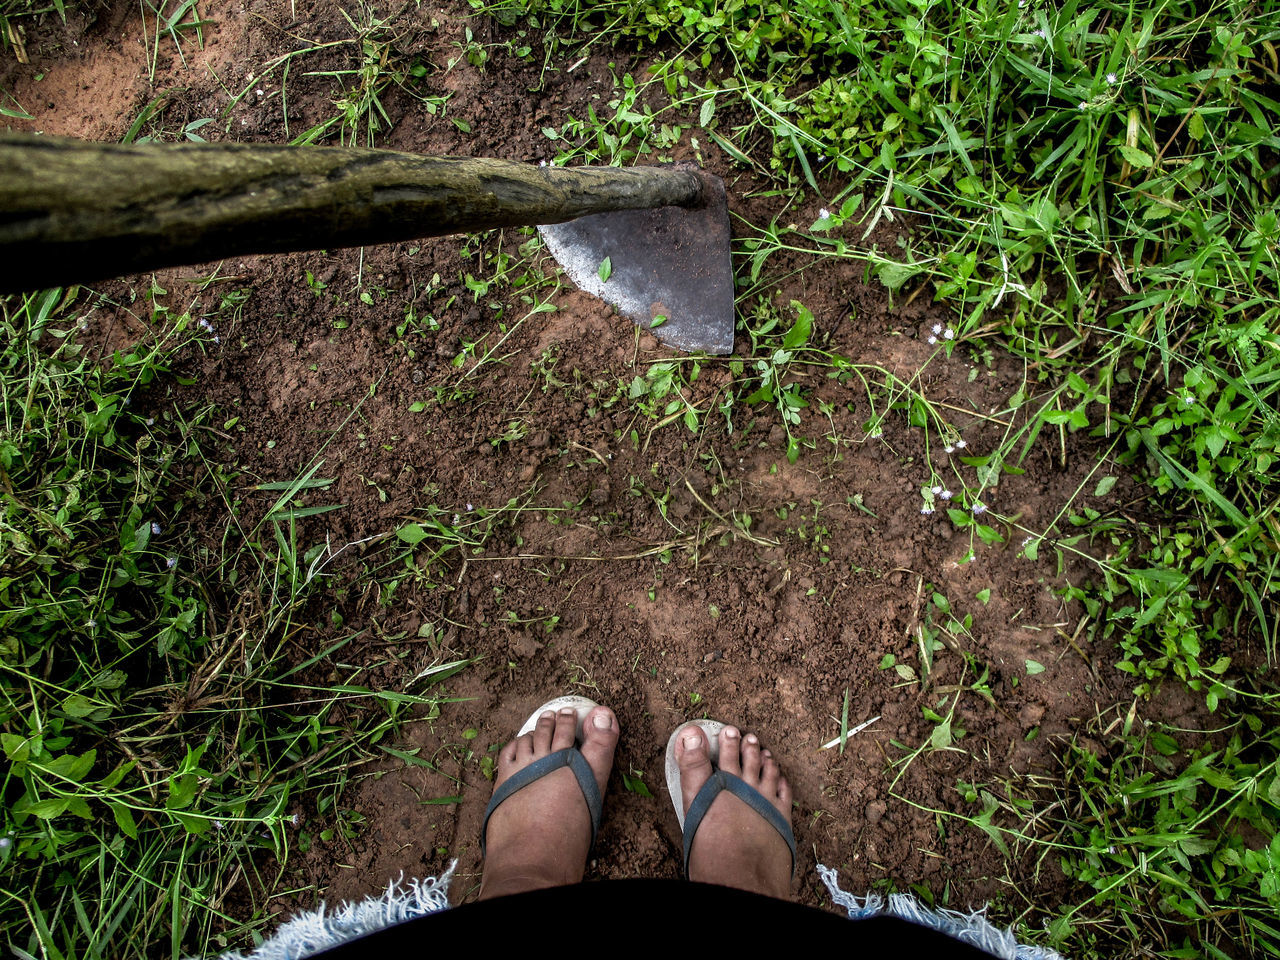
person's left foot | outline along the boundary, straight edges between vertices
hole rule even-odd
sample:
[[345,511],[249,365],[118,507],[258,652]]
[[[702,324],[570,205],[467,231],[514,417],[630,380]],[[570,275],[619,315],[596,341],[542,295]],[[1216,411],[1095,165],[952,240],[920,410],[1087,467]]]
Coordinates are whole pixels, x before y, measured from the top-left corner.
[[[520,789],[497,807],[489,820],[486,835],[487,851],[479,900],[541,888],[581,882],[591,841],[591,819],[583,793],[572,771],[565,766]],[[542,757],[575,744],[577,720],[576,710],[567,707],[558,713],[544,712],[532,732],[510,742],[500,751],[495,790],[510,776]],[[617,718],[609,708],[597,705],[584,720],[584,740],[579,749],[592,771],[603,798],[620,732]]]

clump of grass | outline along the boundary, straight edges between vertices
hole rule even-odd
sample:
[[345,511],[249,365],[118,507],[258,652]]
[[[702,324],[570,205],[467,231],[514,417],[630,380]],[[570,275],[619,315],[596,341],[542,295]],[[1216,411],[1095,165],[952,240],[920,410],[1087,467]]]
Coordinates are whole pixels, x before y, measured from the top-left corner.
[[[376,743],[432,698],[405,690],[374,690],[363,684],[360,667],[339,667],[332,656],[352,639],[341,635],[309,659],[299,661],[289,645],[309,632],[294,619],[312,583],[288,518],[271,520],[281,535],[254,539],[238,528],[227,501],[231,479],[205,456],[217,441],[204,419],[165,402],[173,359],[217,335],[184,312],[152,308],[152,335],[100,362],[86,355],[80,337],[93,312],[74,289],[3,300],[0,382],[4,413],[0,452],[0,746],[6,759],[0,851],[6,874],[0,936],[28,956],[179,956],[239,945],[265,918],[255,899],[294,848],[344,841],[354,823],[340,814],[341,790]],[[222,509],[229,517],[223,538],[204,519]],[[223,906],[233,890],[241,907],[233,920]],[[334,669],[338,680],[312,681]]]

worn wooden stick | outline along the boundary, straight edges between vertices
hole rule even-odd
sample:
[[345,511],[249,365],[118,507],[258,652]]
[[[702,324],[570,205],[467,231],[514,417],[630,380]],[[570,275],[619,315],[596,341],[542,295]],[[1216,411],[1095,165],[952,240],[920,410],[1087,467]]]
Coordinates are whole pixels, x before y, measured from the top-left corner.
[[161,267],[210,262],[230,256],[350,247],[509,226],[556,223],[595,213],[676,205],[690,207],[702,202],[702,177],[694,170],[669,168],[543,167],[492,159],[421,156],[373,149],[235,144],[169,144],[119,145],[10,133],[0,135],[0,293],[92,281]]

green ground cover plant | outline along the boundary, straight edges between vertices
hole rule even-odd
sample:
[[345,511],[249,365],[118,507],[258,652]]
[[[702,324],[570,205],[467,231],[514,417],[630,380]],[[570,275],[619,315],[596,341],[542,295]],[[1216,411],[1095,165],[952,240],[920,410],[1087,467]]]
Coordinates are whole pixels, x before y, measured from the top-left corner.
[[[242,526],[216,436],[226,417],[165,403],[174,357],[212,344],[221,314],[197,318],[150,303],[151,335],[102,362],[86,356],[79,337],[94,307],[92,296],[71,288],[3,300],[0,384],[5,418],[0,436],[0,746],[5,760],[0,935],[23,957],[184,955],[225,945],[262,922],[261,906],[229,916],[221,908],[227,891],[249,879],[248,890],[269,889],[258,852],[286,861],[288,850],[334,839],[297,820],[295,802],[303,796],[344,824],[338,805],[344,784],[416,707],[427,718],[437,706],[428,688],[449,670],[424,675],[414,690],[373,689],[336,654],[353,638],[342,636],[302,663],[286,650],[312,630],[300,613],[327,558],[323,544],[305,549],[296,542],[296,519],[327,508],[305,500],[326,486],[317,464],[294,481],[262,487],[280,498],[255,527]],[[193,515],[216,509],[228,519],[220,543],[195,539]],[[221,305],[234,311],[244,300],[234,292]]]

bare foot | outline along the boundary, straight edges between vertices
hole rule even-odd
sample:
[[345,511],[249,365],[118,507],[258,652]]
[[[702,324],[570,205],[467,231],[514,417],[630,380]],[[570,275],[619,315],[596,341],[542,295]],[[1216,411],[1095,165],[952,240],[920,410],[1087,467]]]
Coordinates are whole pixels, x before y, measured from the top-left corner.
[[[792,856],[785,841],[768,821],[737,797],[725,791],[716,796],[694,836],[688,862],[689,879],[742,889],[782,899],[791,897]],[[728,725],[719,732],[719,769],[740,778],[760,793],[790,825],[792,794],[789,786],[769,751],[763,749],[754,733],[742,737],[737,729]],[[677,736],[676,757],[680,774],[685,814],[699,791],[713,773],[706,736],[698,725],[688,725]]]
[[[493,811],[486,829],[487,850],[479,899],[581,882],[591,842],[591,818],[583,793],[571,769],[559,768],[512,794]],[[533,731],[508,743],[500,752],[495,790],[512,775],[542,757],[574,745],[577,722],[575,709],[567,708],[557,713],[548,710],[540,716]],[[620,731],[617,718],[609,708],[597,705],[584,720],[584,741],[579,749],[594,774],[601,796],[605,791]]]

